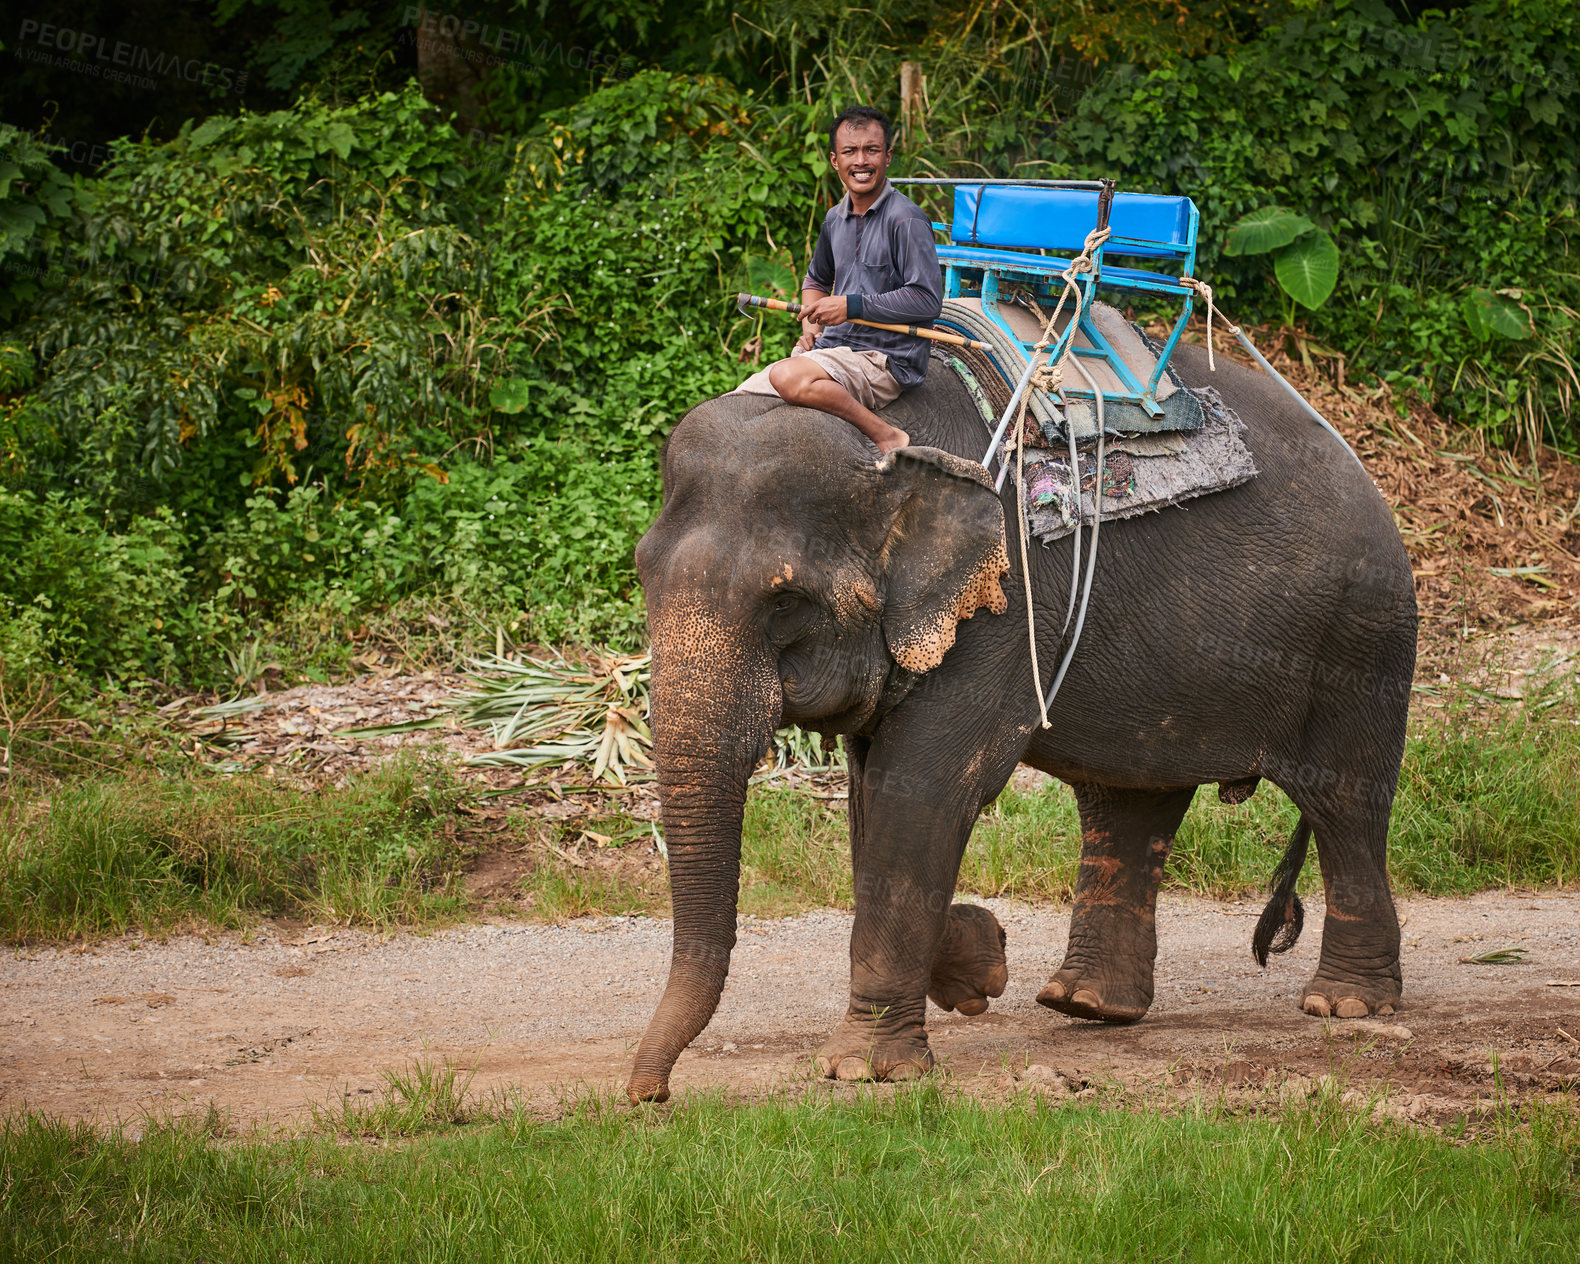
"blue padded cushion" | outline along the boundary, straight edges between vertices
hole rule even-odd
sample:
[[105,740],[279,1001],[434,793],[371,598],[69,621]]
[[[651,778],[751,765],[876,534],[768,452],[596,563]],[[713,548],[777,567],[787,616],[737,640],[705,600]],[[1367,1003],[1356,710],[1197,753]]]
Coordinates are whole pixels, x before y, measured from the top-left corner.
[[[1097,192],[1017,186],[960,185],[956,187],[951,239],[955,244],[1050,249],[1078,253],[1096,223],[1098,196]],[[1110,243],[1106,253],[1150,257],[1178,257],[1189,244],[1192,203],[1185,197],[1118,192],[1113,199],[1109,225],[1114,238],[1137,238],[1160,244],[1161,249]]]
[[[974,247],[946,246],[936,248],[940,263],[946,265],[955,264],[973,268],[993,267],[997,269],[1051,275],[1057,275],[1070,265],[1070,259]],[[1185,289],[1176,278],[1158,272],[1113,266],[1105,263],[1101,275],[1101,284],[1114,287],[1158,289],[1164,286],[1163,293],[1184,293]]]

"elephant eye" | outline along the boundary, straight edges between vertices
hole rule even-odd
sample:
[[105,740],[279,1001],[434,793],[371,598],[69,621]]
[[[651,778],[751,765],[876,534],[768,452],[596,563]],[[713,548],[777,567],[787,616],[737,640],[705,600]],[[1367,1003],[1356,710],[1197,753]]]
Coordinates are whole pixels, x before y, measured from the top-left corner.
[[816,614],[816,605],[799,593],[778,592],[773,594],[768,606],[768,631],[773,638],[780,641],[797,636],[805,630]]

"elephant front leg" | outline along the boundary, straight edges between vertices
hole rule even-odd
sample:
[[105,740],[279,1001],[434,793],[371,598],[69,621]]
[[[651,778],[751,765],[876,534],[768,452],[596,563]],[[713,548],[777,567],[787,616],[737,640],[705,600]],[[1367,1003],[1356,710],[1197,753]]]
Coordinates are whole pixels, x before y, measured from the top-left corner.
[[1074,895],[1069,940],[1064,962],[1038,995],[1038,1003],[1075,1017],[1119,1023],[1140,1020],[1152,1004],[1156,950],[1156,898],[1173,838],[1193,798],[1194,788],[1169,791],[1137,791],[1083,784],[1075,788],[1083,825],[1083,850]]
[[[990,927],[972,910],[950,904],[960,861],[982,794],[937,772],[878,766],[861,751],[851,762],[851,836],[856,910],[851,942],[851,989],[847,1013],[818,1054],[821,1073],[844,1080],[904,1080],[924,1074],[934,1066],[925,1024],[928,993],[936,988],[969,1014],[986,1007],[983,997],[1001,994],[1006,979],[995,919]],[[1014,767],[1009,758],[1003,778]]]
[[[844,1080],[907,1080],[924,1074],[935,1065],[924,1024],[931,963],[943,931],[950,887],[915,873],[896,872],[891,866],[866,866],[857,861],[855,876],[855,920],[852,932],[850,997],[846,1015],[818,1053],[818,1066],[824,1075]],[[862,848],[870,861],[872,848]]]
[[1009,978],[1006,953],[1007,934],[991,911],[982,906],[956,903],[950,908],[943,935],[933,962],[928,996],[939,1008],[969,1016],[980,1015],[988,1009],[990,1000],[1003,994]]

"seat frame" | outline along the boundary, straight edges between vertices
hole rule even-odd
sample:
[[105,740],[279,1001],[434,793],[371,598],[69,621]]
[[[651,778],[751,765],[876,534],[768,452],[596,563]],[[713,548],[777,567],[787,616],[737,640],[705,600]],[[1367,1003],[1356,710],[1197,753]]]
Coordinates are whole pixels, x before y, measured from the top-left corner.
[[[1116,193],[1115,181],[1059,181],[895,179],[894,184],[957,185],[955,224],[933,223],[933,228],[949,235],[950,241],[937,247],[946,298],[979,298],[984,314],[1029,358],[1036,343],[1024,341],[1011,327],[1000,309],[1007,285],[1029,290],[1046,320],[1066,287],[1063,276],[1091,233],[1109,226]],[[1186,205],[1184,232],[1169,240],[1112,235],[1091,252],[1092,271],[1076,274],[1074,284],[1080,297],[1077,313],[1049,349],[1049,363],[1056,363],[1079,332],[1091,346],[1073,346],[1073,354],[1105,363],[1125,389],[1103,392],[1105,401],[1139,406],[1154,418],[1164,415],[1154,396],[1170,357],[1192,313],[1194,292],[1185,282],[1193,276],[1200,214],[1191,199],[1170,198]],[[1090,311],[1099,289],[1179,299],[1182,307],[1147,382],[1140,381],[1096,326]],[[998,248],[979,239],[977,217],[994,187],[1061,189],[1063,197],[1049,199],[1050,214],[1034,235],[1036,245],[1028,247],[1024,239]],[[1108,255],[1178,263],[1180,275],[1145,268],[1107,266]],[[969,226],[961,222],[962,190],[976,190],[975,214]],[[1161,195],[1125,193],[1126,202]]]

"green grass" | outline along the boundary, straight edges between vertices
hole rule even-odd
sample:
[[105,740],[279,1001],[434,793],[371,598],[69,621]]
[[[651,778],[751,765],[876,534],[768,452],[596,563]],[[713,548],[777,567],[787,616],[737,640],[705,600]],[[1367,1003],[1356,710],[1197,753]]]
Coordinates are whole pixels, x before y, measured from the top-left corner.
[[215,1139],[217,1120],[145,1125],[141,1139],[26,1116],[0,1126],[0,1257],[21,1260],[431,1261],[554,1260],[964,1260],[1089,1261],[1572,1260],[1580,1253],[1580,1129],[1572,1112],[1538,1111],[1522,1123],[1505,1114],[1471,1142],[1377,1121],[1332,1099],[1271,1117],[1235,1118],[1204,1103],[1181,1111],[1017,1101],[984,1105],[934,1082],[893,1091],[822,1092],[742,1106],[698,1096],[665,1110],[636,1111],[586,1100],[552,1123],[515,1109],[479,1125],[452,1109],[386,1117],[377,1144],[321,1132],[292,1139]]
[[[1451,896],[1490,888],[1580,885],[1580,722],[1571,706],[1496,711],[1466,708],[1420,718],[1408,742],[1390,833],[1390,871],[1396,892]],[[742,905],[745,912],[850,905],[850,874],[843,815],[826,805],[788,790],[756,791],[748,804],[743,851]],[[1066,901],[1072,893],[1081,847],[1075,799],[1065,787],[1054,785],[1030,793],[1009,789],[979,818],[962,864],[958,888],[965,894]],[[1263,891],[1295,825],[1297,810],[1282,792],[1265,781],[1251,800],[1235,807],[1221,804],[1212,785],[1200,788],[1175,844],[1164,878],[1167,887],[1220,897]],[[1302,881],[1306,890],[1320,886],[1314,854]]]
[[353,780],[346,787],[307,794],[264,778],[117,776],[69,783],[46,797],[15,796],[0,807],[0,938],[16,942],[112,935],[135,929],[157,933],[195,924],[236,928],[269,914],[381,926],[461,911],[463,903],[453,878],[459,854],[444,829],[456,791],[443,765],[403,758]]
[[[461,915],[468,910],[457,876],[461,856],[449,826],[459,790],[443,765],[406,761],[389,764],[345,786],[309,795],[258,777],[111,776],[69,782],[46,797],[18,793],[0,806],[0,940],[56,940],[194,925],[240,926],[268,913],[383,926]],[[1407,749],[1390,840],[1390,866],[1396,892],[1442,895],[1505,887],[1576,886],[1580,877],[1580,724],[1573,706],[1462,709],[1418,719]],[[852,904],[843,804],[786,789],[757,788],[748,798],[743,837],[741,910],[762,917]],[[1073,889],[1081,837],[1072,795],[1057,784],[1031,793],[1010,789],[980,818],[962,864],[959,889],[966,895],[1064,901]],[[651,827],[611,806],[594,820],[555,827],[562,853],[586,829],[611,840],[597,863],[579,867],[546,852],[520,885],[530,916],[555,921],[589,914],[667,913],[667,880],[660,866],[642,867],[637,857],[651,844]],[[1264,890],[1295,822],[1293,805],[1266,782],[1250,802],[1233,808],[1220,803],[1210,785],[1198,792],[1165,873],[1169,888],[1225,897]],[[629,863],[606,865],[624,844],[634,848]],[[1308,891],[1319,884],[1314,856],[1302,881]],[[534,838],[542,823],[523,822],[519,827]]]

